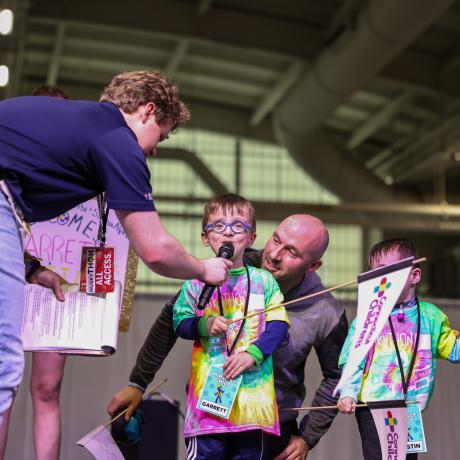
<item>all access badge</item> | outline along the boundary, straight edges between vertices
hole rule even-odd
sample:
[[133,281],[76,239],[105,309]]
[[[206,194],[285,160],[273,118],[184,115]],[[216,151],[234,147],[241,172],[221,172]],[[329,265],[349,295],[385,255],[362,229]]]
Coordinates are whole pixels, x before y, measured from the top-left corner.
[[114,248],[110,247],[82,247],[81,269],[80,286],[80,291],[90,294],[101,293],[108,293],[114,291]]

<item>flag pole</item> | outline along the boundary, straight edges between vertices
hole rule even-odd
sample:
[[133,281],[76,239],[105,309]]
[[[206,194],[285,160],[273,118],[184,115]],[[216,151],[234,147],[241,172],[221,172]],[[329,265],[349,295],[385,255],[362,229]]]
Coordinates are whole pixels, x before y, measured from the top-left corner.
[[[165,378],[159,383],[144,394],[142,400],[144,400],[148,397],[161,386],[169,379]],[[128,408],[127,408],[113,418],[107,423],[104,426],[105,429],[107,427],[127,412]]]
[[357,280],[352,280],[323,290],[315,293],[311,294],[286,302],[280,304],[272,307],[270,307],[264,310],[255,312],[247,315],[243,317],[229,321],[226,325],[232,324],[239,321],[273,310],[290,305],[290,304],[315,297],[332,291],[350,285],[355,284]]
[[[332,405],[334,406],[309,406],[311,407],[306,406],[293,408],[283,408],[278,410],[282,411],[294,411],[307,410],[311,411],[312,410],[337,409],[337,405]],[[353,405],[354,409],[356,407],[366,407],[369,405],[366,403],[363,403],[359,404]],[[408,405],[419,404],[419,401],[406,401],[407,406]]]
[[[227,325],[235,323],[243,320],[269,311],[288,306],[294,303],[305,300],[339,289],[356,283],[358,281],[355,279],[350,281],[349,281],[308,295],[286,302],[280,304],[272,307],[270,307],[264,310],[255,312],[247,315],[240,318],[229,321]],[[422,257],[413,261],[412,264],[413,265],[426,261],[426,257]]]

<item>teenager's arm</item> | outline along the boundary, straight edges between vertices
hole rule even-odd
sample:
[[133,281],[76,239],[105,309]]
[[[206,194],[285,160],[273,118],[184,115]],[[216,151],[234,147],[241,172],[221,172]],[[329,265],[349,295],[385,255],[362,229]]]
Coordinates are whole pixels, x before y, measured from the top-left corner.
[[199,260],[187,253],[181,244],[165,230],[157,213],[153,211],[147,212],[117,210],[116,214],[126,233],[135,252],[152,271],[167,277],[185,279],[198,279],[209,284],[220,285],[228,278],[228,269],[232,266],[232,262],[222,258]]

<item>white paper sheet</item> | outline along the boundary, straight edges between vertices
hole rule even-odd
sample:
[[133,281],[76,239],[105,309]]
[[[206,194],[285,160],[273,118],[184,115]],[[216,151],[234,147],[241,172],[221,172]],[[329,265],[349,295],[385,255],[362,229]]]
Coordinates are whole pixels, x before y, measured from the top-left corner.
[[118,334],[118,323],[120,314],[121,296],[121,286],[120,282],[115,282],[115,289],[113,293],[105,294],[87,294],[79,292],[79,285],[63,285],[66,301],[59,302],[51,289],[46,288],[33,284],[27,284],[25,288],[25,301],[22,331],[23,346],[25,351],[57,351],[67,353],[106,355],[112,354],[116,351]]
[[77,444],[85,448],[92,453],[97,460],[124,460],[124,457],[106,427],[102,425],[100,425],[93,430],[78,441]]

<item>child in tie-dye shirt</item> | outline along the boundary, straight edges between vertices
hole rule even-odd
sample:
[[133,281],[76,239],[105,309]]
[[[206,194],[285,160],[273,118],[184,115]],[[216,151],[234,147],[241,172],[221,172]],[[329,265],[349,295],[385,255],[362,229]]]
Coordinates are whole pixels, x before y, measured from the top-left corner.
[[[418,400],[421,411],[425,409],[433,392],[437,357],[457,363],[460,361],[460,345],[459,332],[450,328],[448,317],[435,305],[416,299],[416,286],[421,278],[421,268],[414,266],[387,323],[358,369],[340,389],[339,410],[343,413],[354,413],[356,402],[403,399],[404,395],[401,375],[390,325],[391,319],[406,379],[415,346],[418,326],[418,308],[420,308],[420,331],[419,342],[407,393],[407,400]],[[416,251],[413,243],[406,239],[394,238],[376,244],[369,253],[368,260],[370,269],[375,269],[409,257],[416,257]],[[361,436],[364,460],[381,460],[380,443],[372,417],[368,408],[356,408],[356,416]],[[348,359],[355,329],[355,321],[353,321],[339,359],[339,365],[343,366]],[[417,454],[407,454],[407,459],[417,459]]]
[[[196,308],[204,284],[196,280],[185,282],[174,306],[174,328],[180,337],[194,340],[190,381],[187,400],[187,411],[184,427],[189,459],[229,459],[236,458],[248,460],[261,458],[263,437],[269,435],[279,435],[279,420],[274,388],[274,382],[271,355],[286,337],[289,323],[284,307],[265,312],[266,308],[280,304],[283,298],[277,283],[269,272],[243,265],[243,251],[252,245],[256,236],[253,206],[242,197],[232,194],[226,194],[212,200],[206,205],[203,221],[202,239],[205,246],[210,246],[216,255],[220,247],[225,243],[231,242],[234,246],[233,265],[227,282],[215,290],[207,306],[202,311]],[[234,379],[242,374],[242,381],[228,419],[213,415],[196,407],[211,365],[223,366],[225,379]],[[250,318],[229,325],[229,320],[243,317],[246,308],[247,313],[261,312]],[[222,391],[216,397],[222,396]]]

